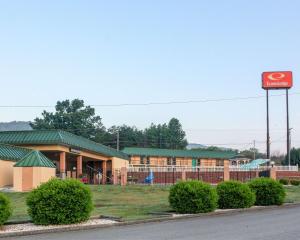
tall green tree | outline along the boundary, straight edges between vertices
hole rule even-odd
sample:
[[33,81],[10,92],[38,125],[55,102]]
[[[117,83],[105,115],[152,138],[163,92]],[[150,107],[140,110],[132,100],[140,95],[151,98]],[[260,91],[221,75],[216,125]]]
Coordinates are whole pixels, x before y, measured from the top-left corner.
[[188,143],[185,137],[186,137],[186,135],[182,128],[182,126],[179,120],[175,118],[173,118],[169,121],[168,126],[168,137],[167,135],[168,148],[175,149],[185,149]]
[[118,140],[117,139],[119,135],[119,148],[122,149],[126,147],[143,147],[144,145],[144,136],[143,131],[139,130],[135,127],[128,126],[124,124],[125,125],[117,126],[113,126],[108,129],[106,135],[105,140],[102,139],[102,141],[96,138],[96,141],[101,142],[104,144],[114,148],[117,148],[117,144]]
[[44,110],[42,113],[42,117],[38,117],[30,124],[33,129],[59,129],[68,131],[77,135],[85,137],[91,139],[100,138],[99,136],[105,136],[105,128],[101,121],[101,117],[95,115],[95,109],[89,106],[85,106],[84,101],[79,99],[75,99],[71,101],[70,100],[58,101],[55,107],[55,112],[48,112]]
[[155,148],[162,148],[179,149],[185,149],[188,143],[185,137],[186,135],[182,128],[182,126],[178,119],[174,118],[172,118],[169,122],[168,124],[161,124],[155,125],[153,122],[149,128],[146,128],[144,132],[145,136],[146,147]]
[[146,128],[144,132],[145,138],[145,144],[147,147],[154,148],[167,148],[168,146],[168,140],[169,142],[168,136],[169,132],[167,124],[160,124],[156,125],[152,123],[149,128]]
[[[290,164],[293,165],[298,165],[296,164],[300,165],[300,148],[292,148],[290,154]],[[285,158],[283,162],[284,165],[288,165],[289,163],[287,156],[285,156]]]

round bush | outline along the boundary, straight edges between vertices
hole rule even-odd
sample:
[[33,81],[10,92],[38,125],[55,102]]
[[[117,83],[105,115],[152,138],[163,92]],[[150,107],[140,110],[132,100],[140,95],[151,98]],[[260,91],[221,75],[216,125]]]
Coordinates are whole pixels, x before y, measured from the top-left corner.
[[290,181],[291,185],[295,186],[299,186],[300,185],[300,181],[298,180],[294,180],[296,179]]
[[255,204],[259,206],[275,205],[279,205],[283,204],[286,195],[285,190],[282,184],[277,181],[274,180],[269,178],[258,178],[249,182],[249,186],[256,196],[256,200]]
[[42,225],[57,224],[65,224],[78,223],[89,219],[92,209],[93,209],[92,196],[90,188],[77,180],[71,179],[66,180],[52,179],[31,192],[27,198],[28,212],[34,223]]
[[280,179],[279,182],[284,185],[288,185],[289,184],[289,180],[287,179]]
[[255,201],[255,196],[254,192],[252,192],[248,185],[242,183],[237,181],[227,181],[219,184],[218,184],[217,188],[218,200],[218,204],[219,208],[224,209],[246,208],[248,208],[254,205]]
[[0,226],[2,226],[8,219],[12,214],[12,210],[11,203],[8,197],[7,198],[4,194],[0,193]]
[[170,190],[169,198],[169,202],[171,206],[176,212],[181,213],[203,213],[210,212],[215,210],[217,206],[217,197],[216,190],[212,188],[209,184],[197,181],[189,181],[185,182],[180,182],[172,186]]

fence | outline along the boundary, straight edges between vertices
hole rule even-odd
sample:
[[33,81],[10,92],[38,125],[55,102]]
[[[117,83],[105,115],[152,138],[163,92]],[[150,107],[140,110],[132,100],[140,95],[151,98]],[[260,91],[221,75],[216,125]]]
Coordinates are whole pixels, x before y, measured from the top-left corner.
[[224,180],[224,167],[184,167],[168,166],[166,167],[131,167],[127,168],[127,180],[129,184],[142,184],[147,182],[146,179],[152,174],[153,178],[152,183],[155,184],[173,184],[180,180],[199,180],[212,183],[217,183]]
[[199,180],[213,184],[216,184],[222,181],[227,180],[236,180],[246,182],[252,179],[259,177],[270,177],[279,179],[291,176],[292,177],[300,177],[300,172],[298,172],[298,166],[277,166],[272,168],[271,166],[261,166],[255,169],[249,169],[237,166],[217,167],[204,167],[174,166],[167,166],[165,167],[130,167],[126,169],[126,180],[128,184],[144,184],[148,183],[166,185],[175,183],[180,180]]

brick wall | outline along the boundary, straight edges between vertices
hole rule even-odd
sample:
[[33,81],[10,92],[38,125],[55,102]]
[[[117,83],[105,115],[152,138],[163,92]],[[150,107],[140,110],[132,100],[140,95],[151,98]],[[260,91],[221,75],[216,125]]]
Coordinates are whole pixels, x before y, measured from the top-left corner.
[[277,171],[276,173],[276,177],[277,179],[288,178],[300,178],[300,172],[298,171]]

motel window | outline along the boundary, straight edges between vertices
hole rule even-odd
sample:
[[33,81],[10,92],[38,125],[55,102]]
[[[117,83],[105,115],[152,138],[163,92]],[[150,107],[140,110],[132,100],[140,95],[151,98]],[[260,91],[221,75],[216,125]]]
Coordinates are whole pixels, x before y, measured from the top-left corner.
[[147,157],[146,160],[146,164],[149,165],[150,165],[150,157]]
[[201,159],[197,159],[197,166],[200,166],[201,164]]
[[167,165],[172,165],[172,160],[169,156],[167,159]]
[[172,159],[172,165],[175,166],[176,166],[176,158],[174,156]]
[[216,160],[216,166],[224,166],[224,161],[222,160]]
[[145,158],[146,157],[142,156],[140,158],[140,164],[143,165],[145,164]]

